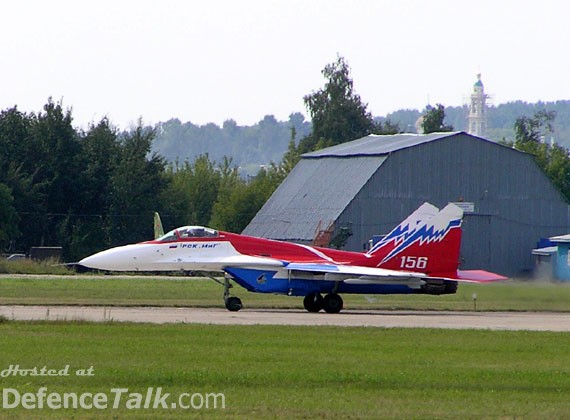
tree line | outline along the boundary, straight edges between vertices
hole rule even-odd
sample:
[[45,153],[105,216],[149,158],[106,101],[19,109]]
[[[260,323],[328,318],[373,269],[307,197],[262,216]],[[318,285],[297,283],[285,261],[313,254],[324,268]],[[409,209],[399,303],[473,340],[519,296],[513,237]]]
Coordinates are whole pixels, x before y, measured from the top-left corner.
[[290,137],[291,129],[294,128],[298,139],[310,133],[312,124],[299,112],[290,114],[288,121],[279,121],[272,115],[266,115],[256,124],[249,126],[240,126],[232,119],[226,120],[221,127],[215,124],[211,123],[200,126],[189,122],[182,122],[178,119],[172,119],[156,124],[156,137],[151,149],[166,158],[169,162],[191,160],[207,153],[211,159],[220,162],[227,156],[231,156],[234,164],[239,167],[242,175],[255,175],[259,169],[260,165],[265,165],[271,162],[279,162],[287,148]]
[[[570,144],[570,100],[561,100],[550,102],[544,102],[528,103],[520,100],[497,105],[492,105],[487,108],[487,129],[485,133],[485,137],[497,142],[514,142],[516,137],[515,126],[517,119],[522,117],[531,118],[536,114],[542,111],[553,112],[557,116],[552,122],[552,131],[547,134],[560,145],[569,148]],[[388,114],[384,117],[377,117],[380,121],[386,118],[399,125],[404,132],[416,132],[416,123],[426,110],[402,109]],[[453,127],[458,131],[467,131],[467,120],[469,113],[468,106],[445,106],[445,124]]]
[[[224,156],[232,156],[233,162],[238,167],[242,176],[255,175],[260,166],[279,161],[288,149],[291,129],[296,129],[296,142],[312,133],[314,120],[308,120],[299,112],[291,114],[287,120],[279,121],[272,115],[266,115],[258,122],[249,126],[238,125],[234,120],[227,120],[220,126],[212,123],[200,125],[173,119],[155,125],[156,136],[151,150],[163,156],[168,162],[192,160],[206,153],[216,162],[221,162]],[[516,101],[489,107],[487,112],[488,126],[485,137],[498,142],[515,140],[514,124],[519,116],[531,117],[537,112],[544,110],[556,113],[557,117],[553,122],[553,133],[549,133],[557,143],[565,147],[570,147],[570,100],[564,101],[528,103]],[[405,109],[392,112],[383,117],[374,115],[373,122],[381,126],[381,132],[394,132],[422,132],[422,127],[416,127],[417,120],[428,110]],[[468,106],[446,106],[444,126],[452,127],[457,131],[465,131],[467,127]],[[328,136],[328,133],[317,133],[313,137]],[[439,103],[431,108],[437,110]],[[347,113],[344,118],[349,118]]]
[[66,261],[73,261],[106,247],[151,239],[153,230],[153,211],[161,212],[165,228],[188,224],[213,225],[219,228],[241,231],[283,178],[276,165],[260,171],[253,179],[247,181],[240,177],[229,157],[217,165],[204,153],[191,162],[168,164],[164,157],[150,150],[156,134],[155,129],[140,124],[131,131],[120,132],[105,118],[85,131],[78,131],[72,127],[72,113],[50,99],[39,113],[25,113],[14,107],[0,112],[0,249],[5,252],[27,251],[33,246],[63,246]]

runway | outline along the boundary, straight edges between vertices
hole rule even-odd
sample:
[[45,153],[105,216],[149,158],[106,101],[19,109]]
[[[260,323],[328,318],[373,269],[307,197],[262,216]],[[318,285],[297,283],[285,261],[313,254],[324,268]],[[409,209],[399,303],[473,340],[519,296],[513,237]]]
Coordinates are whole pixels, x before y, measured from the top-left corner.
[[11,320],[85,321],[100,322],[128,322],[161,324],[170,323],[179,323],[231,325],[281,325],[354,327],[409,328],[476,329],[499,330],[559,331],[564,332],[570,331],[570,313],[506,312],[452,312],[430,311],[381,311],[367,310],[356,311],[346,310],[339,314],[309,313],[302,310],[244,309],[238,312],[230,312],[222,308],[128,307],[74,306],[48,306],[0,305],[0,315]]

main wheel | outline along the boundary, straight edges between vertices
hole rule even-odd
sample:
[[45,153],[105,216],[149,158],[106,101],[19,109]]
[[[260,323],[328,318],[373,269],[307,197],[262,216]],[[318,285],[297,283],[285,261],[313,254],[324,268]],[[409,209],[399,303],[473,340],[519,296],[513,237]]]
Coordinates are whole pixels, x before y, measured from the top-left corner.
[[309,293],[304,299],[303,301],[304,307],[308,312],[319,312],[323,307],[323,302],[324,300],[322,296],[318,293]]
[[233,312],[238,311],[243,307],[240,299],[236,297],[230,297],[225,301],[225,305],[228,310]]
[[324,298],[323,304],[324,310],[328,313],[338,313],[342,310],[343,306],[343,300],[338,294],[334,293],[328,293]]

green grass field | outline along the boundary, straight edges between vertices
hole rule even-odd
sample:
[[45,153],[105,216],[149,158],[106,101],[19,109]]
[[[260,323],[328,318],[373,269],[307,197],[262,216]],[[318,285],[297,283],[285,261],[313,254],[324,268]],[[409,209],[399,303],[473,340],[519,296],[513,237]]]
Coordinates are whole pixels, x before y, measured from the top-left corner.
[[[185,392],[224,393],[226,409],[189,410],[153,409],[128,410],[124,407],[101,410],[25,410],[21,408],[0,411],[0,417],[27,418],[126,418],[183,418],[190,413],[210,418],[339,418],[462,418],[567,418],[570,413],[570,336],[564,333],[467,331],[325,327],[154,325],[66,323],[31,323],[5,322],[0,325],[0,370],[16,364],[23,368],[39,367],[60,368],[70,364],[71,377],[2,377],[2,387],[17,389],[20,393],[37,391],[40,386],[47,386],[48,392],[109,393],[111,388],[128,388],[130,392],[146,393],[148,387],[160,387],[175,397]],[[73,374],[76,369],[86,369],[92,366],[94,377],[80,377]]]
[[[17,277],[8,275],[0,278],[0,304],[60,304],[83,305],[145,305],[170,306],[223,307],[223,288],[211,280],[198,278],[103,276],[52,276],[48,277],[34,276]],[[476,309],[488,311],[570,311],[570,284],[562,284],[507,281],[494,284],[461,284],[457,294],[440,296],[420,295],[343,295],[346,309],[406,309],[429,310],[474,310],[473,294],[477,294]],[[237,286],[232,289],[233,293],[241,298],[245,306],[251,308],[302,308],[302,298],[251,293]]]
[[[117,409],[0,409],[0,418],[179,418],[186,417],[252,419],[281,418],[374,419],[381,418],[456,419],[473,418],[570,418],[570,337],[569,333],[321,327],[180,325],[154,325],[119,323],[95,324],[79,322],[15,322],[0,319],[0,374],[11,365],[29,368],[61,369],[70,364],[71,375],[67,377],[0,376],[0,388],[35,393],[44,385],[49,393],[106,393],[112,402],[112,388],[122,388],[145,395],[149,387],[160,387],[175,399],[183,393],[224,393],[225,409],[126,409],[126,395]],[[193,278],[50,276],[2,276],[0,280],[0,304],[45,304],[211,306],[222,307],[222,287],[209,280]],[[366,309],[473,310],[473,294],[477,294],[477,310],[538,311],[569,311],[570,285],[510,281],[491,285],[461,285],[458,294],[443,296],[344,296],[346,309]],[[236,287],[232,290],[241,297],[247,307],[302,308],[301,298],[255,294]],[[75,370],[91,368],[95,376],[81,377],[74,374]]]

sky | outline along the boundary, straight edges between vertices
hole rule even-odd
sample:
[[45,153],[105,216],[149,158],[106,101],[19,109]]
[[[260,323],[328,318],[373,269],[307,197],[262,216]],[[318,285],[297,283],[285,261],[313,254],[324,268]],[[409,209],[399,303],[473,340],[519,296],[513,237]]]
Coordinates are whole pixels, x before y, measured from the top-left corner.
[[570,99],[570,29],[568,22],[570,3],[564,0],[482,0],[469,2],[461,0],[203,0],[130,0],[36,1],[3,1],[0,16],[0,111],[16,106],[22,112],[40,112],[49,97],[71,109],[75,127],[84,128],[106,117],[118,128],[129,129],[140,119],[147,125],[174,118],[200,125],[233,119],[240,125],[253,125],[268,114],[285,121],[292,112],[301,112],[309,119],[302,97],[324,87],[323,68],[341,56],[349,63],[354,89],[375,117],[400,109],[423,109],[428,103],[455,106],[465,104],[479,73],[494,105],[516,100],[531,102]]

